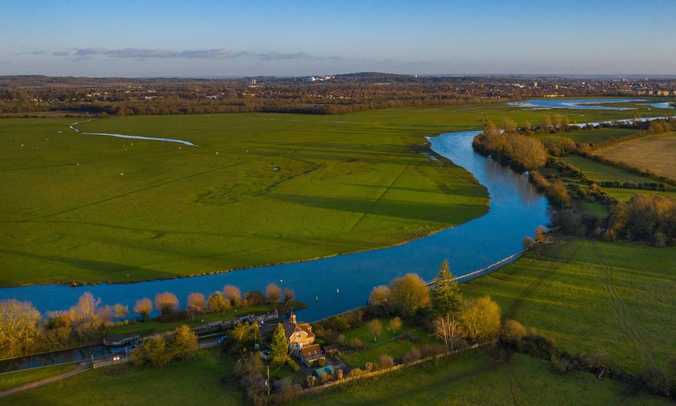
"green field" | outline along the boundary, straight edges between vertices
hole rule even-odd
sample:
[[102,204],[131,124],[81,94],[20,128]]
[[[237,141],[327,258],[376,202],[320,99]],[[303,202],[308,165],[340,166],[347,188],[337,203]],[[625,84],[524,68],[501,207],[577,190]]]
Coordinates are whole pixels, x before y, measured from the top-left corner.
[[200,351],[195,359],[182,362],[176,362],[164,368],[138,368],[127,365],[92,370],[72,378],[5,398],[0,398],[0,405],[80,405],[84,404],[99,405],[147,405],[151,404],[172,405],[214,404],[229,405],[237,405],[244,404],[244,397],[233,376],[223,382],[221,379],[232,374],[232,363],[229,358],[220,356],[219,350]]
[[[462,169],[430,159],[425,152],[423,137],[447,131],[480,127],[484,119],[540,122],[547,112],[523,110],[495,104],[450,107],[394,109],[341,115],[242,114],[127,117],[96,120],[82,125],[82,130],[183,138],[200,145],[196,148],[157,142],[124,140],[72,133],[67,126],[74,119],[0,119],[0,181],[4,187],[0,204],[0,260],[3,265],[0,286],[40,283],[127,281],[172,277],[311,258],[390,245],[475,218],[487,210],[486,192]],[[569,118],[578,121],[624,117],[621,112],[568,112]]]
[[[588,144],[597,145],[623,138],[630,136],[636,133],[636,130],[619,128],[597,128],[599,129],[581,130],[577,130],[565,132],[558,134],[559,137],[567,137],[579,144]],[[543,138],[556,137],[558,135],[544,135]]]
[[71,371],[77,368],[78,364],[72,364],[68,365],[63,365],[32,369],[15,372],[0,374],[0,391],[11,389],[25,384],[37,381]]
[[553,339],[557,345],[572,353],[598,354],[607,359],[610,364],[631,372],[637,372],[647,367],[663,368],[672,360],[676,359],[676,297],[673,293],[676,289],[676,249],[652,247],[629,243],[610,243],[587,240],[573,240],[559,243],[530,253],[525,257],[495,273],[478,279],[464,286],[463,290],[470,296],[489,295],[501,305],[505,317],[521,321],[525,325],[536,329],[538,333]]
[[517,354],[508,362],[496,362],[484,353],[476,353],[399,371],[373,380],[359,382],[295,401],[293,405],[359,405],[368,404],[391,405],[603,405],[619,404],[626,405],[668,405],[668,400],[645,395],[631,395],[617,382],[596,379],[593,375],[585,373],[572,373],[561,375],[554,373],[546,362]]
[[563,158],[563,160],[583,172],[586,177],[595,182],[610,181],[641,183],[645,183],[656,182],[651,178],[636,174],[624,169],[610,165],[604,164],[591,159],[576,155],[571,155]]

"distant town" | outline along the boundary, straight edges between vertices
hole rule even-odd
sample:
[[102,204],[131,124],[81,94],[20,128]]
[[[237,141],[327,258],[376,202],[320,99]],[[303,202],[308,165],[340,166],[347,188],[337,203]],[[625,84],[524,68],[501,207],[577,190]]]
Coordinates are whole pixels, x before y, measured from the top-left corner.
[[642,96],[676,96],[676,79],[669,77],[613,77],[597,76],[588,78],[556,76],[428,76],[379,73],[355,73],[338,75],[321,75],[297,77],[251,77],[224,79],[153,78],[104,78],[29,76],[0,76],[0,114],[6,115],[48,113],[52,114],[99,115],[172,114],[244,112],[286,112],[320,114],[348,112],[390,107],[432,105],[451,105],[470,102],[489,102],[521,99],[531,97]]

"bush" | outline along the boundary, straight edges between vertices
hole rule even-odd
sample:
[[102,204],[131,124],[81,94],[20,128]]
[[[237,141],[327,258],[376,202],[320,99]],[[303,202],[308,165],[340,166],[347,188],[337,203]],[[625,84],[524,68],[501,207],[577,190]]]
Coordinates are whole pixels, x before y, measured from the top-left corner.
[[421,352],[417,347],[413,347],[404,355],[403,360],[404,363],[411,363],[417,361],[422,358],[421,357]]
[[560,374],[564,374],[570,371],[572,367],[570,360],[557,354],[552,354],[550,357],[550,362],[554,370]]
[[394,361],[392,357],[386,354],[381,354],[378,360],[378,364],[381,369],[385,369],[390,368],[394,366]]
[[350,347],[356,350],[360,350],[364,348],[365,346],[362,340],[356,337],[350,340]]
[[502,332],[502,340],[508,343],[516,345],[520,344],[522,339],[527,335],[526,329],[520,322],[510,319],[505,322]]
[[247,305],[251,306],[255,306],[262,305],[266,303],[266,300],[264,296],[259,292],[255,291],[250,291],[252,292],[247,292],[245,296],[245,301]]
[[443,354],[447,352],[447,348],[445,345],[439,344],[429,344],[421,346],[420,350],[422,357],[428,357]]
[[362,369],[358,368],[352,368],[348,374],[348,377],[356,377],[364,374],[365,373]]
[[654,393],[664,396],[670,396],[672,388],[671,387],[672,383],[665,372],[655,367],[651,367],[642,371],[639,376],[640,381],[645,388]]

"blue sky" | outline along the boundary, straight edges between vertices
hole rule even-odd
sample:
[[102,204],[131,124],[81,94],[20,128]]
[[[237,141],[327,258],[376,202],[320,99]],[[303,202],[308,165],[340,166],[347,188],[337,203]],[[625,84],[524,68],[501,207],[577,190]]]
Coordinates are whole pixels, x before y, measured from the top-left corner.
[[676,0],[498,1],[368,1],[255,1],[118,1],[112,2],[53,0],[3,0],[0,12],[0,74],[34,74],[115,76],[199,76],[298,75],[363,71],[439,74],[532,73],[604,74],[676,74]]

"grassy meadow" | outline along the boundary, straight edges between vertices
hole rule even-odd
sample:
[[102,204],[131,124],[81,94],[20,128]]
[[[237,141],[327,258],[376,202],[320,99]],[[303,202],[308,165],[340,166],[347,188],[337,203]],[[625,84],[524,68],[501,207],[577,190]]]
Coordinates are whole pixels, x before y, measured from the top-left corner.
[[294,401],[294,405],[313,405],[320,404],[343,405],[381,404],[394,405],[502,405],[506,404],[579,405],[619,404],[628,405],[668,405],[668,400],[650,396],[629,394],[623,386],[610,380],[599,380],[587,373],[573,373],[562,375],[556,374],[546,362],[518,354],[514,355],[509,362],[496,362],[485,353],[471,353],[462,356],[403,370],[372,380],[358,382]]
[[[484,190],[467,172],[450,164],[429,159],[423,137],[453,130],[479,128],[485,119],[541,122],[547,111],[531,111],[495,104],[450,107],[389,109],[341,115],[243,114],[117,117],[82,123],[81,130],[179,138],[193,141],[198,147],[147,141],[126,140],[74,133],[67,128],[73,118],[0,119],[0,183],[4,186],[0,203],[0,260],[3,265],[0,287],[35,283],[120,282],[173,277],[312,258],[390,245],[475,218],[485,212],[488,200]],[[620,118],[627,113],[608,111],[565,111],[572,121]]]
[[88,404],[105,406],[110,405],[146,405],[150,404],[173,405],[211,404],[230,405],[243,405],[245,399],[232,374],[232,362],[229,358],[221,356],[219,350],[199,351],[195,358],[184,362],[175,362],[164,368],[137,368],[130,365],[123,365],[92,370],[63,381],[56,382],[43,387],[0,399],[0,405],[77,405]]
[[562,159],[567,163],[575,167],[584,173],[586,177],[595,182],[610,181],[644,183],[655,182],[652,178],[634,173],[622,168],[606,164],[578,155],[570,155]]
[[[596,129],[575,130],[562,133],[557,137],[564,137],[569,138],[579,144],[586,144],[597,145],[627,137],[635,134],[637,130],[620,128],[598,128]],[[540,135],[543,139],[550,138],[556,138],[556,135]]]
[[38,381],[68,372],[72,371],[78,367],[77,363],[76,364],[62,365],[39,368],[31,369],[15,372],[0,374],[0,391],[4,391],[29,383]]
[[676,181],[676,132],[654,135],[627,141],[600,149],[596,152],[603,157],[610,160],[624,163],[644,170],[648,170],[658,175],[666,177]]
[[478,279],[462,287],[469,296],[489,295],[502,306],[504,317],[517,320],[554,340],[557,345],[572,353],[596,354],[606,358],[610,364],[631,372],[637,372],[652,366],[663,368],[672,360],[676,359],[676,349],[673,344],[676,336],[676,298],[673,294],[676,288],[676,274],[673,267],[676,262],[676,249],[658,248],[631,243],[611,243],[587,240],[571,240],[557,243],[531,252],[525,257],[495,273]]

